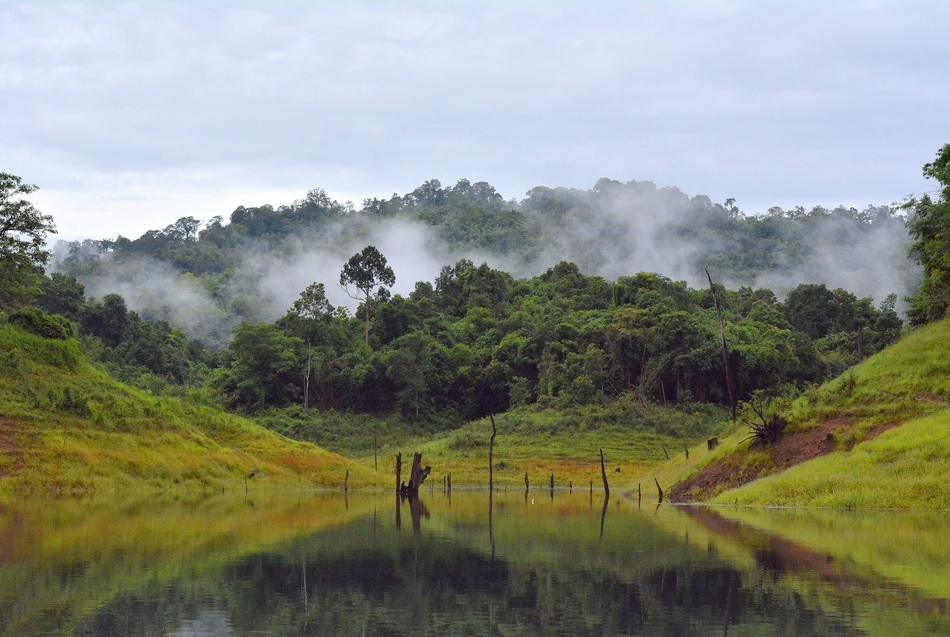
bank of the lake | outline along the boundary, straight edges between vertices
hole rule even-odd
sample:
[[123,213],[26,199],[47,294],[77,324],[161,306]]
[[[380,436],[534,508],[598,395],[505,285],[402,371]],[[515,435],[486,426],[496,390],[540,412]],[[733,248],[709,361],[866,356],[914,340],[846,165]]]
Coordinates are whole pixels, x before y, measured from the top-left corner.
[[341,487],[348,472],[352,488],[388,485],[389,481],[365,466],[306,442],[290,440],[241,417],[180,398],[159,397],[116,381],[100,368],[90,365],[75,340],[47,339],[0,322],[0,493],[61,491],[68,492],[186,489],[214,490],[243,489],[246,482],[277,487]]
[[785,415],[790,421],[786,432],[776,445],[757,445],[747,440],[744,430],[734,433],[712,452],[697,448],[690,461],[673,462],[656,469],[662,483],[674,485],[673,496],[681,500],[710,500],[717,503],[848,508],[950,509],[950,318],[909,332],[897,343],[795,400]]

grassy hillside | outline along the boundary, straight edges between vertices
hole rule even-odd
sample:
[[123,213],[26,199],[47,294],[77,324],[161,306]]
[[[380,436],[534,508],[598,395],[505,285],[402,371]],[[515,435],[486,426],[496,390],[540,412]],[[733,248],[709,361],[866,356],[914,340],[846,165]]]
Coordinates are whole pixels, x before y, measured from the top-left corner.
[[[682,454],[684,445],[691,445],[720,429],[726,419],[723,412],[711,406],[699,406],[691,412],[675,410],[622,398],[610,404],[557,409],[523,408],[495,416],[498,431],[494,451],[494,473],[497,484],[523,485],[524,473],[528,472],[531,485],[547,486],[550,473],[554,473],[556,486],[567,487],[570,480],[577,487],[586,488],[590,480],[600,487],[599,449],[603,449],[610,483],[617,488],[629,488],[634,482],[634,476],[645,467]],[[387,454],[419,450],[438,473],[452,472],[454,484],[487,483],[488,442],[491,432],[489,419],[480,419],[434,439],[411,441],[386,450]]]
[[352,486],[383,485],[383,477],[338,455],[304,442],[292,441],[240,417],[178,399],[155,396],[120,383],[86,361],[77,342],[45,339],[6,324],[0,324],[0,491],[31,490],[78,491],[150,487],[163,489],[172,485],[207,488],[242,487],[249,472],[255,485],[340,486],[348,468]]
[[[771,448],[738,443],[739,432],[720,449],[675,474],[680,493],[689,499],[710,499],[719,503],[861,507],[950,508],[950,319],[914,331],[895,344],[833,380],[803,395],[788,409],[789,428],[782,441]],[[814,446],[814,458],[783,471],[782,453],[806,443]]]

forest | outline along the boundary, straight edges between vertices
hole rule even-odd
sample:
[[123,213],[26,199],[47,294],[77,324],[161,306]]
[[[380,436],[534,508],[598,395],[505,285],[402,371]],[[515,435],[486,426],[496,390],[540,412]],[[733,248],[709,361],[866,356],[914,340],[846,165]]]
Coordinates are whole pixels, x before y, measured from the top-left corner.
[[[902,209],[774,210],[763,216],[744,216],[731,200],[722,205],[642,182],[601,181],[590,191],[534,188],[523,202],[506,202],[490,185],[464,181],[446,189],[433,179],[405,196],[365,201],[361,209],[336,202],[317,189],[291,206],[235,209],[227,224],[220,216],[205,224],[189,217],[135,239],[91,240],[60,245],[52,270],[42,270],[50,255],[35,241],[6,262],[4,300],[11,322],[62,336],[79,335],[87,353],[117,377],[155,392],[182,392],[250,414],[289,406],[357,413],[398,414],[407,421],[432,420],[452,424],[523,405],[553,407],[608,402],[620,396],[671,406],[699,403],[730,404],[729,388],[740,401],[756,392],[786,397],[835,375],[898,339],[903,326],[897,304],[907,301],[892,293],[878,301],[820,283],[800,282],[780,295],[769,288],[744,285],[723,286],[722,281],[751,281],[777,263],[807,262],[813,229],[833,222],[853,233],[911,233],[913,254],[926,273],[920,295],[910,299],[909,319],[916,324],[940,317],[946,306],[946,281],[939,278],[945,254],[933,246],[945,240],[945,201],[913,200]],[[379,220],[405,216],[430,225],[441,244],[508,254],[512,263],[536,260],[565,228],[583,221],[602,236],[621,235],[619,219],[594,202],[643,195],[674,200],[683,213],[662,230],[684,245],[702,236],[689,268],[708,268],[715,285],[698,287],[652,272],[627,273],[610,279],[593,273],[605,251],[577,240],[567,253],[579,262],[562,260],[534,276],[522,276],[464,258],[442,267],[434,281],[416,281],[407,295],[390,291],[400,275],[372,244],[338,262],[339,274],[320,271],[274,319],[260,320],[270,311],[256,298],[230,284],[240,273],[242,255],[265,244],[274,250],[303,236],[328,242],[335,236],[359,242]],[[153,305],[134,311],[118,293],[91,298],[82,282],[146,259],[168,265],[182,279],[200,287],[231,315],[224,341],[175,323],[167,306]],[[4,209],[30,204],[12,197],[32,191],[19,177],[4,175]],[[715,305],[719,301],[723,314],[732,388],[726,386]],[[357,305],[332,304],[325,282],[336,279]],[[52,219],[33,210],[36,238],[52,228]],[[928,171],[945,181],[946,146]]]

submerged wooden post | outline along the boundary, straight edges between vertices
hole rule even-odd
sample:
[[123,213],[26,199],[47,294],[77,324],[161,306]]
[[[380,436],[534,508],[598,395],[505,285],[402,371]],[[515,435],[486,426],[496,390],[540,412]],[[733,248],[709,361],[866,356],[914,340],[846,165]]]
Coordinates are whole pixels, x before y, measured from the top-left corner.
[[717,294],[710,274],[707,267],[705,270],[713,298],[720,331],[721,342],[724,366],[724,372],[727,394],[731,409],[732,421],[736,422],[736,404],[734,396],[727,344],[721,310]]
[[662,489],[657,479],[655,478],[654,478],[658,491],[658,504],[662,503],[664,494]]
[[638,482],[638,507],[642,499],[642,497],[641,484],[642,483]]
[[492,433],[490,437],[489,446],[489,487],[490,491],[493,491],[493,447],[497,431],[493,415],[489,415],[492,428]]
[[552,473],[550,474],[549,483],[549,487],[552,491],[554,488],[554,474]]
[[347,469],[345,473],[344,486],[343,485],[344,492],[348,492],[348,487],[349,469]]
[[605,467],[603,450],[600,448],[600,457],[601,471],[604,490],[606,496],[609,496],[609,487]]
[[569,490],[572,494],[573,488],[573,486],[572,481],[569,480]]
[[399,493],[401,485],[401,472],[402,466],[401,453],[397,453],[395,460],[395,489],[396,493]]
[[447,493],[451,493],[452,486],[451,473],[447,473]]

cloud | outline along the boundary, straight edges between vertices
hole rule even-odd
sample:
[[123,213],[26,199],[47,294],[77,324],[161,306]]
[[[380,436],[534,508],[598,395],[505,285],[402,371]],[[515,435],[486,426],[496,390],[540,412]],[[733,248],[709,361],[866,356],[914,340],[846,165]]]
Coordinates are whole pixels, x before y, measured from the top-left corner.
[[[304,192],[313,185],[361,197],[407,190],[428,178],[487,180],[507,196],[518,196],[534,184],[588,185],[603,176],[650,179],[721,199],[734,195],[748,211],[780,205],[888,202],[927,188],[918,170],[942,142],[950,124],[950,83],[945,82],[950,45],[941,28],[950,21],[950,5],[928,2],[833,3],[795,5],[747,1],[688,4],[638,2],[477,4],[274,2],[264,6],[243,2],[149,3],[8,1],[0,4],[0,98],[5,121],[17,122],[0,133],[4,167],[43,187],[39,199],[69,233],[92,225],[132,237],[169,219],[164,207],[188,208],[188,201],[166,193],[191,193],[202,208],[265,201],[278,192]],[[208,187],[223,196],[198,195],[195,176],[211,176]]]

